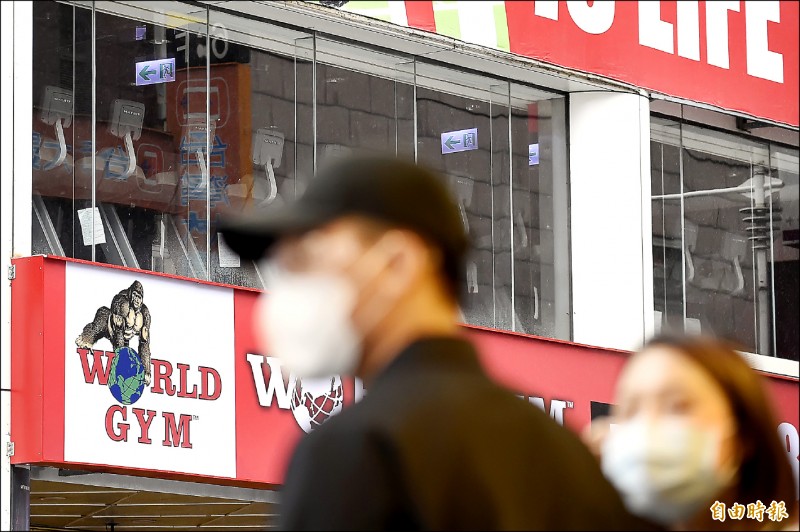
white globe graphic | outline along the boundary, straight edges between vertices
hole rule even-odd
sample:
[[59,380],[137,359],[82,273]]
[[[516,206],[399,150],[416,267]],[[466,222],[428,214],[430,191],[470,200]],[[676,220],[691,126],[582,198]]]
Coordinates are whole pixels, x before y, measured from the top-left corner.
[[343,406],[343,389],[341,379],[338,375],[333,377],[297,379],[292,391],[291,408],[298,425],[307,433],[314,429],[332,416],[340,412]]

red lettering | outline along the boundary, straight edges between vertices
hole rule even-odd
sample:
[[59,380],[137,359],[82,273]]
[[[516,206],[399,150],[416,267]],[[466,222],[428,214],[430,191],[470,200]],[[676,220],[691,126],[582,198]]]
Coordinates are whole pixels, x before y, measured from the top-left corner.
[[117,412],[121,412],[123,421],[126,420],[127,409],[123,406],[117,405],[112,405],[107,411],[105,418],[105,425],[107,434],[110,439],[114,441],[127,441],[127,435],[129,427],[129,424],[125,423],[117,423],[115,428],[118,428],[119,432],[115,431],[114,416]]
[[181,414],[178,424],[176,424],[175,413],[163,412],[163,416],[165,421],[165,436],[162,445],[176,447],[180,444],[181,448],[193,448],[190,439],[190,427],[191,415]]
[[151,390],[154,393],[162,394],[166,392],[167,395],[173,396],[175,393],[175,387],[173,386],[171,381],[172,367],[170,363],[166,361],[155,359],[151,359],[154,374],[153,383]]
[[[93,357],[91,368],[89,366],[88,357],[89,349],[76,349],[80,358],[86,384],[92,384],[96,379],[99,385],[107,386],[111,365],[115,354],[114,352],[92,351]],[[106,364],[103,364],[103,357],[107,358]]]
[[187,393],[187,373],[190,368],[189,364],[184,364],[178,363],[177,366],[179,370],[180,376],[180,386],[177,397],[192,398],[197,398],[197,385],[192,385],[192,391]]
[[154,410],[146,410],[138,408],[133,408],[132,411],[137,417],[139,423],[141,436],[137,439],[139,443],[148,444],[152,443],[149,437],[149,427],[156,413]]
[[[199,368],[201,375],[201,392],[198,399],[207,400],[215,400],[219,398],[222,390],[221,379],[220,375],[215,369],[201,366]],[[213,378],[214,383],[213,388],[213,393],[209,394],[209,375]]]

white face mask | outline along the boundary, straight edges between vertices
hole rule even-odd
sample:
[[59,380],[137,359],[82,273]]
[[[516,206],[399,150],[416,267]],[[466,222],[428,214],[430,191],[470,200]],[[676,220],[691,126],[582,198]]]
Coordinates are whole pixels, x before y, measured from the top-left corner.
[[[293,273],[270,267],[268,263],[262,263],[262,271],[269,271],[268,293],[259,298],[255,315],[255,325],[262,349],[269,345],[269,354],[280,359],[287,368],[300,378],[324,377],[334,375],[352,375],[358,365],[362,349],[363,334],[357,331],[352,321],[352,314],[358,298],[358,288],[342,274],[320,273]],[[371,323],[376,324],[389,310],[384,306],[381,312],[370,312]],[[373,248],[359,259],[372,260]],[[376,264],[372,265],[368,276],[377,275]]]
[[259,343],[270,346],[269,354],[280,359],[285,366],[299,378],[327,376],[352,373],[357,365],[361,342],[350,318],[356,299],[356,291],[348,282],[338,276],[326,274],[297,274],[285,272],[275,275],[267,294],[259,298],[255,325],[259,334],[263,334],[266,340]]
[[660,420],[649,424],[642,421],[626,422],[613,427],[602,447],[602,471],[620,493],[628,510],[637,515],[664,525],[673,525],[689,519],[731,482],[735,472],[734,468],[719,469],[717,465],[720,450],[721,436],[713,431],[676,420]]

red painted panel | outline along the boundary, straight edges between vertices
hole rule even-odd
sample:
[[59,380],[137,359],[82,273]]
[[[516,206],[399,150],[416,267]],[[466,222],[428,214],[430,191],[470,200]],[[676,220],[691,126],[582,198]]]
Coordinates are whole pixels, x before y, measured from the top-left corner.
[[590,420],[591,401],[611,403],[617,377],[628,356],[628,352],[605,350],[563,342],[557,342],[520,335],[514,335],[470,327],[467,332],[481,354],[484,366],[491,376],[515,392],[530,397],[542,397],[548,413],[550,402],[554,399],[572,402],[573,406],[564,412],[564,421],[567,427],[580,431]]
[[405,1],[407,20],[409,26],[427,31],[436,32],[436,26],[432,1]]
[[[248,353],[260,354],[251,324],[254,307],[258,294],[238,291],[234,294],[235,328],[236,383],[237,425],[237,477],[243,480],[251,480],[276,484],[280,484],[293,449],[303,432],[298,426],[291,410],[279,408],[274,397],[271,407],[261,406],[257,396],[252,369],[246,358]],[[256,376],[268,381],[270,377],[269,370],[263,371]]]
[[44,313],[43,360],[44,371],[42,376],[43,388],[43,423],[47,433],[43,437],[43,458],[49,461],[64,461],[65,387],[65,277],[66,263],[62,261],[45,261],[42,307]]
[[44,357],[43,329],[44,317],[43,307],[44,301],[43,292],[44,260],[43,256],[24,259],[16,259],[12,261],[16,268],[16,277],[11,283],[11,439],[15,444],[15,453],[11,460],[14,465],[41,461],[43,433],[47,430],[43,422],[43,377],[45,370],[43,365]]

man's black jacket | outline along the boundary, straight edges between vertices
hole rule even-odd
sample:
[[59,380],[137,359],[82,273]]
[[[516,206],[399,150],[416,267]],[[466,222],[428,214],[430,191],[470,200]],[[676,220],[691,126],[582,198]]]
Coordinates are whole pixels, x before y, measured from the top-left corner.
[[475,351],[469,343],[452,337],[420,340],[408,347],[375,379],[362,400],[320,426],[300,442],[288,470],[282,494],[281,528],[292,530],[423,529],[472,530],[613,530],[640,529],[645,525],[629,515],[612,486],[604,478],[594,457],[573,433],[557,424],[539,409],[489,380],[480,365]]

